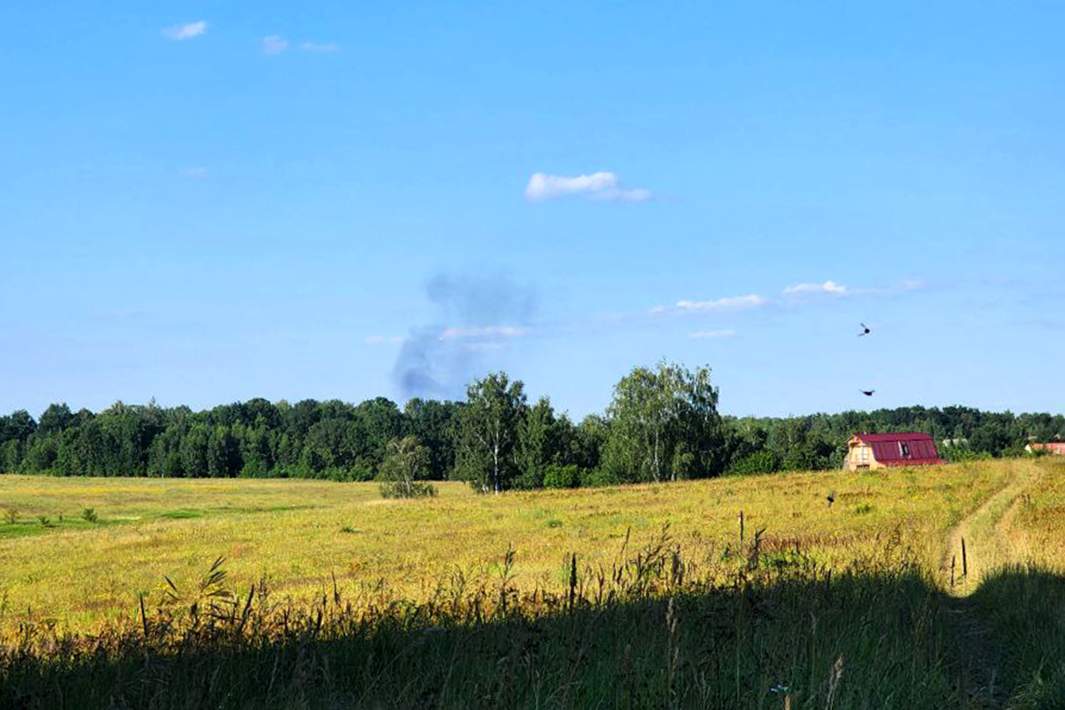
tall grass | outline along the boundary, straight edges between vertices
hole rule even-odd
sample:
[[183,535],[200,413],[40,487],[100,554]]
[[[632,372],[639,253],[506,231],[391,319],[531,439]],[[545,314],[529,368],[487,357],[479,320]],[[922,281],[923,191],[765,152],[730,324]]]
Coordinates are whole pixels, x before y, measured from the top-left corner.
[[142,603],[137,624],[114,625],[95,635],[61,633],[45,624],[22,624],[0,650],[0,703],[18,707],[378,707],[863,708],[944,708],[973,699],[960,696],[962,665],[944,619],[944,600],[907,550],[890,544],[842,571],[830,572],[799,550],[767,558],[754,541],[728,550],[681,550],[667,530],[634,552],[624,547],[610,565],[584,565],[570,555],[568,580],[554,589],[523,590],[513,584],[516,556],[509,550],[494,575],[471,579],[459,574],[440,580],[430,598],[417,603],[395,598],[382,588],[365,585],[347,593],[336,583],[311,604],[275,603],[265,580],[242,591],[229,588],[221,560],[196,584],[186,590],[171,582],[163,596]]

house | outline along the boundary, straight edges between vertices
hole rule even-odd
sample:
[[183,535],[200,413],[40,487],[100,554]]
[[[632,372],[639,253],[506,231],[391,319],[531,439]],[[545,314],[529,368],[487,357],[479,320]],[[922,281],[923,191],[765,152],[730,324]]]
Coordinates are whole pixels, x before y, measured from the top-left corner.
[[854,435],[848,442],[848,451],[843,465],[846,470],[870,469],[888,467],[942,464],[934,442],[929,434],[915,432],[874,434],[862,433]]
[[1065,455],[1065,442],[1052,442],[1042,443],[1032,442],[1026,445],[1025,450],[1030,453],[1041,451],[1054,455]]

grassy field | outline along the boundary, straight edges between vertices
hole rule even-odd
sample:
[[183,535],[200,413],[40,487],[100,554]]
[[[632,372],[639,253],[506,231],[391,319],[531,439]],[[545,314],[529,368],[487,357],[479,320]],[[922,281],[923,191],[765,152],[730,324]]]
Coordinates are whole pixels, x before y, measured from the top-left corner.
[[[133,614],[140,594],[158,594],[167,575],[179,585],[198,577],[213,560],[223,555],[231,582],[242,588],[266,576],[277,593],[305,600],[332,586],[333,576],[343,584],[386,584],[401,597],[423,598],[436,580],[457,570],[472,577],[491,572],[513,546],[517,584],[523,588],[556,587],[565,581],[572,552],[583,564],[610,563],[631,529],[631,545],[640,546],[669,523],[673,537],[691,556],[718,555],[739,541],[739,512],[744,512],[746,537],[764,528],[763,550],[783,554],[798,547],[833,567],[878,550],[894,535],[931,567],[940,561],[946,532],[1009,483],[1012,467],[1033,466],[1019,462],[1006,465],[977,465],[859,474],[838,472],[780,475],[658,485],[478,496],[462,483],[442,483],[436,500],[381,500],[375,484],[339,484],[292,480],[116,479],[7,476],[0,480],[0,511],[14,511],[17,522],[0,522],[0,597],[6,600],[2,625],[29,618],[51,618],[70,628],[87,629],[102,621]],[[98,520],[91,524],[80,517],[83,509],[92,508]]]
[[[1065,561],[1065,462],[1028,459],[861,473],[800,473],[644,486],[478,496],[461,484],[443,484],[435,500],[382,501],[373,485],[299,481],[0,478],[0,588],[6,644],[0,674],[14,690],[0,700],[54,706],[58,686],[87,706],[174,707],[213,706],[532,707],[1054,707],[1065,700],[1065,587],[1056,573]],[[217,557],[224,557],[225,579],[204,579]]]

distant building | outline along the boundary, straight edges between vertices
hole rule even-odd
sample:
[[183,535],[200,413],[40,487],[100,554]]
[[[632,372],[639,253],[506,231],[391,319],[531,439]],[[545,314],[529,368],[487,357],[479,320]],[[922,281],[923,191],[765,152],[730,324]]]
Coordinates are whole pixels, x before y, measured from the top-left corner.
[[1065,455],[1065,442],[1052,442],[1042,443],[1032,442],[1026,445],[1025,450],[1030,453],[1041,451],[1054,455]]
[[848,450],[844,465],[845,470],[870,469],[888,467],[931,465],[943,463],[938,454],[934,441],[930,435],[916,432],[874,434],[860,433],[852,436],[848,443]]

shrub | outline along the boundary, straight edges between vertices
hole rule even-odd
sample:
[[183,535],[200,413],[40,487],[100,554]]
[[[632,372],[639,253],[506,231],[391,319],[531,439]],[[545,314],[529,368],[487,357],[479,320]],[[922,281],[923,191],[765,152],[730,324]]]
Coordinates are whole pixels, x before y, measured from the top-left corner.
[[727,475],[747,475],[765,473],[772,473],[780,470],[780,462],[778,458],[771,450],[760,450],[742,457],[732,462],[726,471]]
[[81,514],[81,518],[87,522],[92,523],[98,522],[98,516],[93,508],[84,508]]
[[17,509],[8,507],[4,509],[4,517],[5,521],[9,524],[13,524],[17,523],[18,519],[18,513]]
[[434,497],[438,494],[434,485],[424,481],[388,481],[380,483],[380,493],[383,498],[409,498]]
[[977,451],[966,445],[954,445],[956,446],[943,447],[940,452],[942,457],[949,462],[953,463],[957,463],[989,460],[993,458],[991,454],[981,451]]
[[580,471],[576,465],[564,465],[552,464],[545,469],[543,484],[545,488],[573,488],[577,487],[581,484]]
[[619,479],[615,473],[605,468],[595,468],[593,469],[584,469],[580,471],[580,485],[584,487],[595,487],[616,485],[620,483]]

